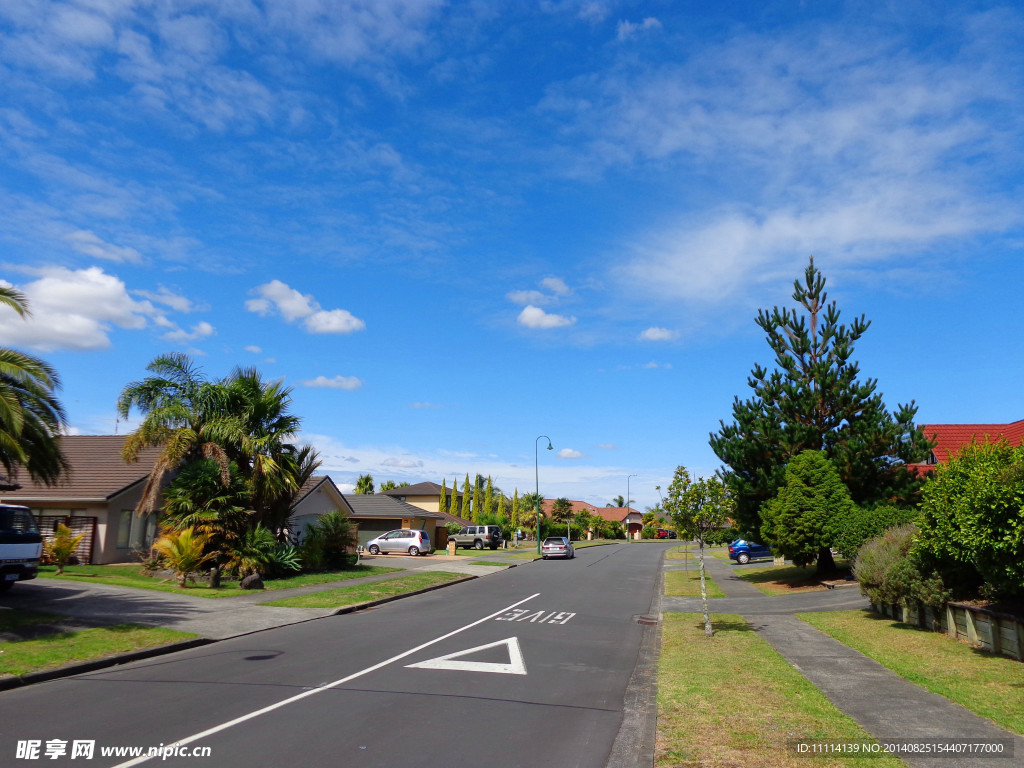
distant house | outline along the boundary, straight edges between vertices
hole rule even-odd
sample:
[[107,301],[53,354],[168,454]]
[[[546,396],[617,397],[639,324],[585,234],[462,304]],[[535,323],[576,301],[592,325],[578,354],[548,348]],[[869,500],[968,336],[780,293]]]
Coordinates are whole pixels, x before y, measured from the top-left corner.
[[909,471],[920,473],[931,471],[936,465],[945,463],[955,456],[966,446],[974,442],[981,444],[988,442],[996,442],[1004,439],[1013,445],[1020,445],[1024,440],[1024,419],[1015,422],[1004,424],[936,424],[920,425],[924,435],[936,443],[925,462],[907,465]]
[[[569,500],[574,515],[584,510],[592,515],[620,524],[628,537],[639,538],[642,527],[642,513],[630,507],[597,507],[585,501]],[[549,518],[556,499],[542,499],[542,513]]]
[[[445,523],[454,522],[461,526],[473,524],[471,520],[450,514],[447,510],[439,509],[442,486],[430,481],[422,482],[378,492],[377,496],[387,496],[398,501],[406,503],[428,512],[436,513],[441,519],[437,525],[436,532],[428,529],[435,547],[442,548],[446,546],[448,537]],[[446,489],[447,498],[450,502],[452,496],[462,499],[462,493],[454,488]]]
[[149,514],[141,517],[135,514],[143,486],[159,454],[159,449],[144,449],[136,463],[126,463],[120,455],[126,437],[114,435],[61,436],[60,447],[70,466],[70,472],[55,486],[49,487],[15,475],[8,486],[20,484],[17,489],[0,491],[2,502],[28,506],[37,518],[44,535],[51,535],[58,522],[66,524],[75,532],[87,535],[75,553],[82,562],[103,564],[132,561],[133,552],[148,549],[156,533],[157,515]]

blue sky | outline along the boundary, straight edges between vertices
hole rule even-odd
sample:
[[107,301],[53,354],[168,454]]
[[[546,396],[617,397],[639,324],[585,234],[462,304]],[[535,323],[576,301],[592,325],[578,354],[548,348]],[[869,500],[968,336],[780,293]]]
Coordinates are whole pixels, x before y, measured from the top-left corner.
[[873,324],[856,349],[865,376],[876,378],[889,407],[915,399],[926,422],[1006,422],[1021,418],[1022,101],[1024,73],[1024,11],[1012,3],[642,2],[587,0],[444,2],[437,0],[68,0],[4,0],[0,10],[0,278],[27,293],[35,316],[28,322],[0,313],[2,343],[38,353],[58,367],[72,432],[103,435],[133,427],[114,423],[116,395],[159,353],[187,351],[213,379],[250,365],[294,388],[294,409],[332,476],[344,490],[361,474],[411,482],[490,474],[504,491],[533,491],[535,437],[549,434],[556,450],[540,452],[541,492],[604,504],[628,489],[640,508],[655,503],[678,463],[707,476],[719,466],[707,443],[756,363],[772,362],[754,318],[758,308],[790,303],[791,285],[813,254],[846,317],[865,313]]

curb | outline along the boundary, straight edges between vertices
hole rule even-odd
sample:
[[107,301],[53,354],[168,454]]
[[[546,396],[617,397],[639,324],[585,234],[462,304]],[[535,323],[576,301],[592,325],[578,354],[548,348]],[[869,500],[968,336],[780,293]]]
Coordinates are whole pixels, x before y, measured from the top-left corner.
[[[0,692],[61,678],[78,675],[128,663],[213,644],[228,640],[271,630],[280,627],[271,627],[220,639],[199,638],[161,645],[121,654],[71,664],[49,670],[27,673],[26,675],[0,679]],[[479,578],[474,575],[467,575],[458,579],[403,594],[343,607],[330,614],[284,625],[289,626],[315,621],[332,616],[342,615],[371,608],[397,600],[433,591]],[[509,568],[517,567],[512,564]]]
[[90,672],[118,665],[212,644],[219,641],[206,638],[197,638],[142,649],[92,660],[74,663],[53,669],[28,673],[24,675],[0,679],[0,692],[51,680]]

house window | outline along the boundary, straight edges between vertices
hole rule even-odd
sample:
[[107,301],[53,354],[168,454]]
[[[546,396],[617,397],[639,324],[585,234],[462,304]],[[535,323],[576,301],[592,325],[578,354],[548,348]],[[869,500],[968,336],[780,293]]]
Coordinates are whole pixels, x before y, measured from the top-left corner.
[[118,530],[117,548],[122,549],[127,549],[131,550],[147,548],[153,541],[156,529],[156,515],[151,513],[143,516],[136,515],[134,510],[121,510],[120,524]]

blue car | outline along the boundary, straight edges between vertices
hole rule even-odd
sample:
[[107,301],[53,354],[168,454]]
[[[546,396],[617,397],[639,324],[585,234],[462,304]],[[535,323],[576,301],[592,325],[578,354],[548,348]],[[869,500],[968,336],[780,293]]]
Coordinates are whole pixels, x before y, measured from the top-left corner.
[[738,564],[745,564],[756,558],[772,558],[773,554],[768,546],[742,539],[738,539],[728,545],[729,559],[735,560]]

